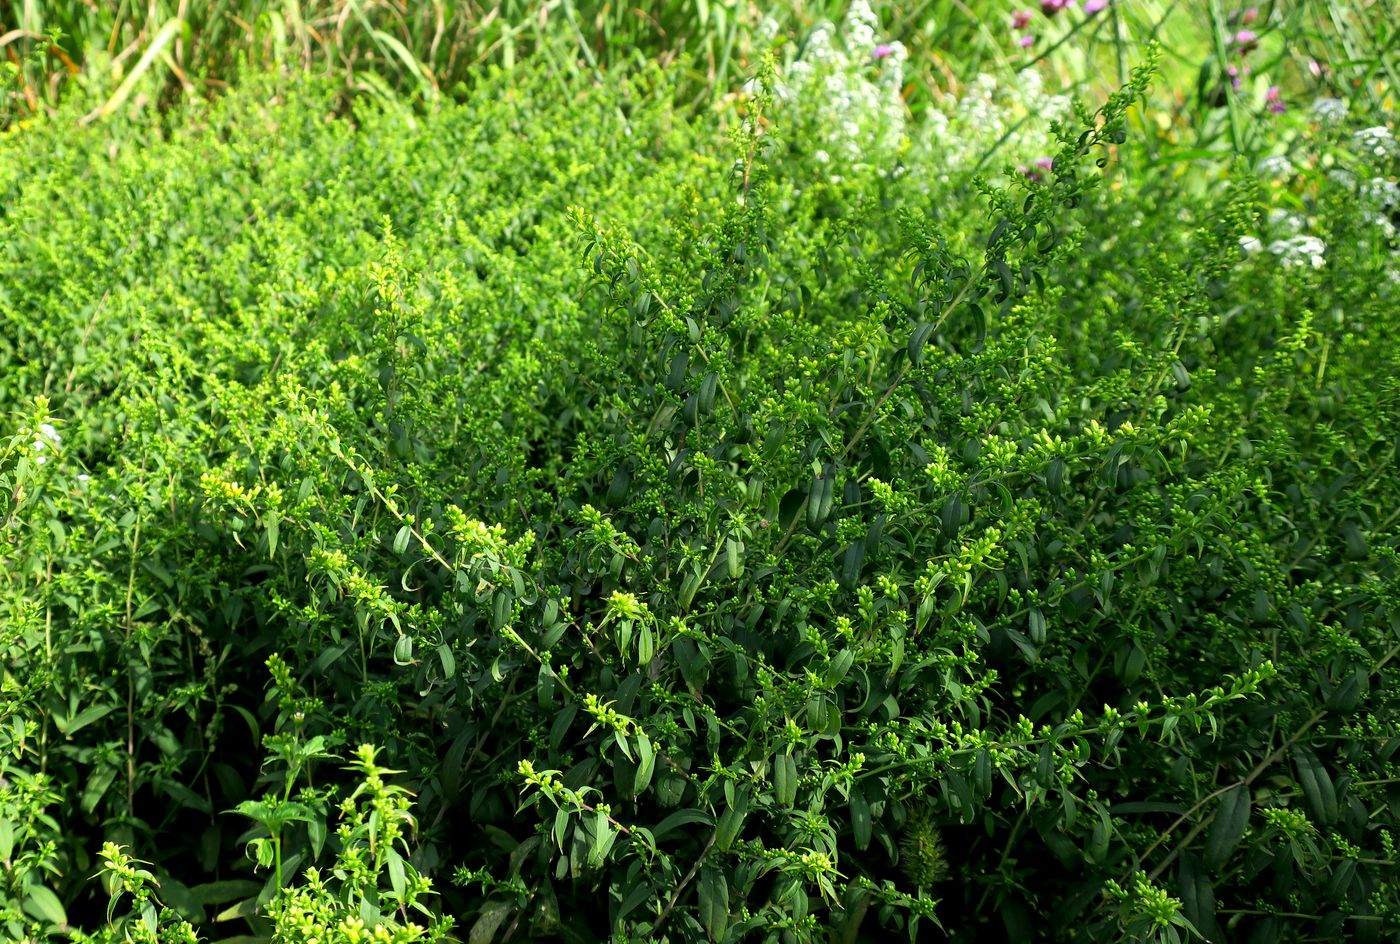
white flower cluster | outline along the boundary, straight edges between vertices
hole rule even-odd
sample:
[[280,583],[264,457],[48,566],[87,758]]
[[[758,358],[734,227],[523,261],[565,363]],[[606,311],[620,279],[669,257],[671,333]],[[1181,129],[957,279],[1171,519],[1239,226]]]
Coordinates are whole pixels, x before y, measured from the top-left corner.
[[1377,126],[1356,131],[1353,136],[1353,140],[1360,150],[1375,157],[1388,157],[1398,152],[1397,143],[1390,129],[1385,126]]
[[49,453],[55,453],[62,442],[62,438],[53,425],[46,422],[39,426],[32,444],[33,450],[38,454],[33,458],[36,464],[43,464],[47,462]]
[[[956,92],[943,95],[915,128],[902,95],[908,51],[900,42],[880,37],[880,21],[867,0],[853,0],[839,27],[827,22],[817,25],[782,73],[773,93],[779,104],[779,119],[795,139],[810,142],[815,160],[851,168],[871,167],[888,174],[899,164],[930,169],[943,181],[979,165],[992,172],[1009,163],[1033,167],[1048,160],[1059,148],[1048,129],[1051,123],[1069,116],[1070,97],[1047,93],[1040,73],[1029,68],[1008,81],[984,73]],[[757,31],[761,39],[776,38],[780,27],[773,20],[764,20]],[[897,160],[912,151],[910,160]]]
[[1261,159],[1256,167],[1260,176],[1275,180],[1289,178],[1294,174],[1294,165],[1287,155],[1270,155]]
[[1396,234],[1396,228],[1390,217],[1390,213],[1400,207],[1400,187],[1394,182],[1382,177],[1375,177],[1363,182],[1359,188],[1359,196],[1363,206],[1362,212],[1365,220],[1380,229],[1386,238],[1393,238]]
[[1269,252],[1276,256],[1283,267],[1290,268],[1305,266],[1319,268],[1325,265],[1326,244],[1316,236],[1296,235],[1286,239],[1276,240],[1268,246]]
[[1344,188],[1350,189],[1356,185],[1356,176],[1349,170],[1342,168],[1332,168],[1327,171],[1327,178],[1333,185]]
[[797,125],[805,139],[818,145],[814,155],[818,161],[837,160],[848,166],[872,165],[884,170],[890,167],[906,141],[908,112],[901,94],[907,50],[900,42],[877,42],[879,19],[866,0],[854,0],[838,32],[831,23],[820,23],[810,35],[799,57],[788,66],[774,92],[790,123]]
[[1280,209],[1275,209],[1270,212],[1269,219],[1269,225],[1273,229],[1289,236],[1296,235],[1302,232],[1306,225],[1306,219],[1300,214]]
[[1362,200],[1377,209],[1388,210],[1400,206],[1400,187],[1393,181],[1380,177],[1376,177],[1368,180],[1361,184],[1359,192]]
[[946,94],[920,132],[918,142],[923,153],[938,156],[934,163],[945,177],[958,170],[985,164],[993,171],[1006,163],[1032,165],[1038,160],[1051,157],[1059,149],[1048,129],[1051,123],[1068,116],[1071,100],[1066,96],[1047,94],[1040,72],[1027,68],[1009,82],[984,74],[979,75],[958,94]]
[[1349,109],[1348,103],[1344,100],[1331,97],[1320,97],[1313,104],[1311,110],[1314,120],[1321,124],[1334,125],[1341,123],[1347,116]]
[[[1276,257],[1279,264],[1285,268],[1303,267],[1320,268],[1325,265],[1326,244],[1319,237],[1297,234],[1273,241],[1267,245],[1267,252]],[[1239,240],[1240,249],[1247,255],[1258,255],[1266,250],[1264,243],[1256,236],[1246,236]]]

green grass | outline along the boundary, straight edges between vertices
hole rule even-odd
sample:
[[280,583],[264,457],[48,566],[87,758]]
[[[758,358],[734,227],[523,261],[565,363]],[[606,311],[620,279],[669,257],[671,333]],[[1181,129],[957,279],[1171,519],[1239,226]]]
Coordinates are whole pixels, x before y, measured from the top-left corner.
[[[577,5],[570,0],[530,3],[367,2],[363,0],[269,3],[114,2],[6,0],[0,9],[5,54],[22,69],[16,87],[5,92],[14,115],[50,106],[68,88],[105,101],[94,117],[126,103],[137,86],[140,104],[168,104],[183,96],[218,94],[245,68],[273,68],[334,76],[350,94],[433,102],[494,64],[509,70],[526,57],[538,56],[561,81],[602,69],[657,62],[684,74],[678,90],[686,101],[707,106],[731,93],[757,66],[754,26],[770,14],[798,41],[817,21],[841,19],[843,4],[707,2],[679,0]],[[1177,91],[1172,123],[1199,146],[1213,147],[1227,139],[1235,149],[1258,153],[1268,130],[1242,118],[1233,104],[1228,122],[1208,103],[1221,79],[1219,60],[1243,8],[1153,0],[1118,1],[1091,19],[1064,12],[1052,22],[1035,13],[1036,47],[1022,51],[1008,26],[1015,4],[926,0],[912,4],[876,4],[886,35],[911,49],[908,96],[916,111],[942,90],[955,90],[977,72],[1045,68],[1058,87],[1097,95],[1121,83],[1152,41],[1164,49],[1164,87]],[[1254,75],[1304,102],[1324,90],[1380,107],[1398,86],[1395,13],[1389,0],[1307,0],[1292,4],[1259,4],[1254,28],[1264,39],[1251,60]],[[30,59],[37,38],[56,30],[62,37],[53,51]],[[1259,105],[1263,86],[1251,80],[1246,100]]]

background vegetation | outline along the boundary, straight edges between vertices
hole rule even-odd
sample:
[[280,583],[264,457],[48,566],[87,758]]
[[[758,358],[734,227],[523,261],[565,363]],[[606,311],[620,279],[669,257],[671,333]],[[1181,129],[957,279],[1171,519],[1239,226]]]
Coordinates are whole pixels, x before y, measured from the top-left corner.
[[756,9],[718,3],[620,7],[86,2],[1,6],[0,288],[0,936],[17,941],[407,941],[1322,940],[1400,939],[1400,726],[1393,665],[1400,652],[1400,277],[1393,26],[1384,4],[944,4]]

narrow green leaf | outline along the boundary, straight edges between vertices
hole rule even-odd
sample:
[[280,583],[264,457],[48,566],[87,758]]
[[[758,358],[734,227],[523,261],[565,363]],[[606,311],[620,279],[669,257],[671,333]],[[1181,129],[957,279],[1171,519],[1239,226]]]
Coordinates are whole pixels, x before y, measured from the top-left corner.
[[658,842],[673,831],[685,826],[695,824],[713,825],[715,819],[709,813],[698,809],[683,809],[670,814],[665,818],[652,830],[653,836]]
[[1178,885],[1182,903],[1182,912],[1196,930],[1208,940],[1216,940],[1216,902],[1213,887],[1196,856],[1188,852],[1182,855],[1178,872]]
[[702,866],[699,884],[699,903],[700,921],[710,939],[714,941],[722,940],[728,928],[729,918],[729,893],[727,880],[722,869],[708,863]]
[[1320,760],[1310,751],[1302,747],[1294,747],[1293,754],[1300,784],[1314,815],[1322,825],[1330,825],[1336,822],[1338,810],[1335,788],[1329,775]]
[[1203,858],[1206,868],[1213,872],[1219,871],[1226,863],[1246,831],[1251,811],[1252,800],[1250,788],[1242,784],[1222,794],[1205,846]]
[[795,802],[798,785],[798,776],[795,756],[789,753],[785,753],[775,758],[773,763],[774,771],[774,784],[775,798],[780,806],[791,807]]
[[468,944],[490,944],[498,930],[512,912],[513,908],[511,904],[500,901],[489,901],[482,906],[480,912],[469,933]]
[[853,835],[857,849],[863,850],[869,847],[873,833],[873,823],[871,807],[858,786],[852,789],[849,803]]
[[615,922],[621,921],[629,914],[642,904],[650,900],[654,900],[660,897],[657,889],[653,887],[650,883],[639,877],[636,884],[623,898],[622,902],[613,918]]
[[655,754],[653,746],[649,738],[644,732],[638,735],[637,747],[638,766],[633,788],[633,795],[640,795],[650,783],[654,769],[655,759]]
[[934,329],[934,325],[927,322],[921,322],[915,328],[908,343],[908,353],[911,363],[915,366],[921,366],[924,361],[924,349]]

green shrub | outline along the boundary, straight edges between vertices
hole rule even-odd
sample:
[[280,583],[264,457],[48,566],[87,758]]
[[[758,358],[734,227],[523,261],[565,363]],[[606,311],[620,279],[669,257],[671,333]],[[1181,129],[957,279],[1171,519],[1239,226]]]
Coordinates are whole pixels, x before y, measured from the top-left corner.
[[[15,811],[2,917],[17,940],[103,924],[95,861],[152,863],[121,887],[137,904],[109,934],[251,934],[280,941],[443,939],[450,914],[471,940],[854,940],[895,934],[1088,940],[1393,938],[1400,924],[1394,865],[1396,703],[1385,678],[1397,649],[1395,257],[1371,188],[1345,181],[1394,180],[1389,138],[1326,129],[1299,140],[1298,175],[1273,187],[1240,165],[1211,187],[1147,172],[1135,138],[1147,74],[1061,131],[1052,168],[977,178],[937,171],[937,145],[899,143],[905,174],[876,163],[830,171],[761,86],[743,102],[729,142],[675,118],[664,70],[585,85],[498,75],[460,104],[421,114],[364,104],[339,118],[334,84],[254,80],[219,103],[173,112],[163,133],[120,122],[102,133],[46,118],[0,142],[0,407],[16,416],[1,467],[6,661],[2,808]],[[1301,214],[1305,233],[1274,233],[1273,203]],[[21,169],[21,149],[50,156]]]

